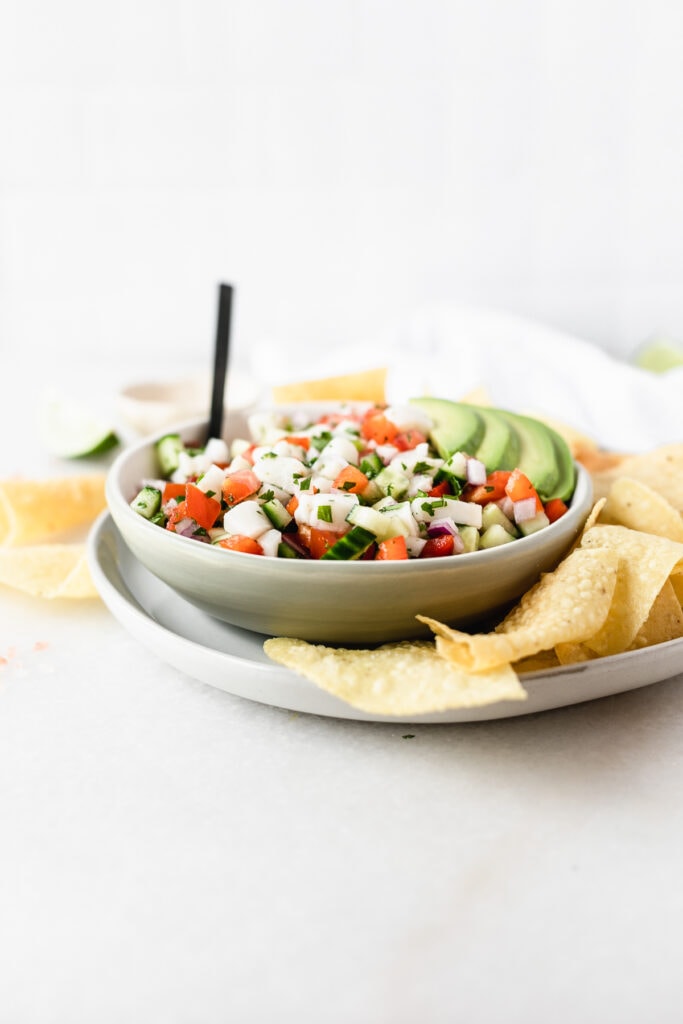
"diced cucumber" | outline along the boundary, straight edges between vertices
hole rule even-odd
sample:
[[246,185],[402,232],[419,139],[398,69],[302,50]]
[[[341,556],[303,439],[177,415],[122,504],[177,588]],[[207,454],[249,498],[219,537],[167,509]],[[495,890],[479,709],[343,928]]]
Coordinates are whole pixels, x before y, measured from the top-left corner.
[[515,540],[506,529],[499,524],[494,523],[480,536],[479,546],[482,550],[502,545]]
[[480,536],[479,532],[476,527],[470,526],[459,526],[459,534],[464,546],[463,553],[470,553],[478,550],[479,546]]
[[518,524],[518,528],[524,536],[528,536],[550,525],[550,522],[545,512],[538,512],[535,516]]
[[170,476],[178,468],[180,459],[180,454],[184,447],[179,435],[177,434],[168,434],[161,438],[156,444],[156,452],[160,470],[163,476]]
[[362,458],[359,469],[371,479],[379,474],[384,468],[383,462],[376,452],[371,452]]
[[282,531],[292,520],[292,516],[278,498],[274,497],[263,504],[263,510],[266,514],[275,528]]
[[444,467],[440,467],[433,478],[434,485],[437,485],[445,480],[449,483],[453,497],[459,497],[463,489],[464,481]]
[[408,492],[410,481],[407,475],[401,471],[391,466],[387,466],[376,476],[375,481],[381,489],[383,493],[397,500],[401,500]]
[[385,534],[386,518],[382,513],[373,508],[359,504],[352,508],[347,517],[347,521],[353,525],[361,526],[374,534],[377,539],[384,540],[388,534]]
[[150,520],[160,511],[162,495],[161,491],[157,488],[150,486],[144,486],[130,504],[132,509],[146,519]]
[[284,542],[280,542],[277,551],[277,556],[283,558],[291,558],[298,559],[303,557],[288,544]]
[[367,550],[376,539],[375,534],[361,526],[353,526],[351,530],[332,545],[322,557],[323,560],[353,560],[358,558]]
[[519,535],[514,523],[506,516],[498,506],[491,502],[482,509],[482,528],[485,530],[492,525],[497,524],[503,527],[513,537],[518,537]]

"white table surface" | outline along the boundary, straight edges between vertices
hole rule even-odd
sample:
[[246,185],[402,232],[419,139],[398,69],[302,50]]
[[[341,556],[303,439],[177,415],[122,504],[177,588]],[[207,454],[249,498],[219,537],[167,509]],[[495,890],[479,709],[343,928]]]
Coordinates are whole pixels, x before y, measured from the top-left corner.
[[[377,726],[298,715],[220,693],[163,663],[127,634],[99,601],[66,604],[35,600],[3,587],[0,591],[0,754],[0,1023],[5,1024],[296,1022],[300,1024],[412,1024],[416,1022],[671,1022],[680,1020],[683,816],[683,677],[601,701],[530,717],[466,726]],[[25,356],[0,404],[0,475],[75,471],[47,457],[32,432],[20,430],[47,378],[68,382],[105,407],[128,374],[123,368],[31,367]]]

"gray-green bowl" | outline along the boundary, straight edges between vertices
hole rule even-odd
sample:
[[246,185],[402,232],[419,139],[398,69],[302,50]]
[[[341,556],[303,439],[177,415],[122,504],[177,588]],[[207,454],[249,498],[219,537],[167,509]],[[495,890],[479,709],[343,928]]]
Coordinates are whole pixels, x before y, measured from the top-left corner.
[[[568,513],[544,530],[506,545],[483,551],[443,558],[394,562],[368,561],[337,562],[259,557],[209,546],[152,525],[129,507],[143,479],[158,476],[153,447],[161,433],[127,447],[116,459],[107,476],[106,493],[109,510],[125,542],[142,564],[189,602],[224,622],[266,635],[287,636],[342,645],[374,643],[432,635],[415,617],[420,614],[457,626],[468,626],[500,611],[528,590],[542,573],[555,568],[584,524],[593,500],[589,475],[577,465],[577,485]],[[185,441],[200,440],[207,429],[204,421],[196,420],[173,427]],[[238,417],[227,421],[227,437],[243,436],[247,425]]]

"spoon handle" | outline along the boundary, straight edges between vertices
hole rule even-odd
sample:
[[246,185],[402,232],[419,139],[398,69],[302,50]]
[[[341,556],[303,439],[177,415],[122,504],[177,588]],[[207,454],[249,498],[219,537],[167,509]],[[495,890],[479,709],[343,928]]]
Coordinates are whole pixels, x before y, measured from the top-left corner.
[[215,342],[211,405],[208,432],[208,437],[220,437],[222,431],[224,411],[224,396],[229,357],[233,286],[221,283],[219,287],[219,294],[217,324]]

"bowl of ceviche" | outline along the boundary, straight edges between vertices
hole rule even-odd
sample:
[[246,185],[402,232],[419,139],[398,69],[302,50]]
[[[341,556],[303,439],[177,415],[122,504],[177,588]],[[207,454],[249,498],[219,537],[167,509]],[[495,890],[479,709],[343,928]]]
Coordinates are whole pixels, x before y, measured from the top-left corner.
[[457,403],[424,399],[393,407],[362,403],[304,403],[226,418],[225,438],[206,438],[206,421],[194,419],[127,447],[108,471],[106,490],[109,510],[127,546],[147,569],[196,607],[229,624],[255,632],[339,644],[375,643],[430,635],[415,616],[419,614],[463,627],[503,610],[560,561],[579,532],[590,510],[592,491],[588,475],[561,447],[555,434],[534,433],[536,421],[493,410],[457,407]]

